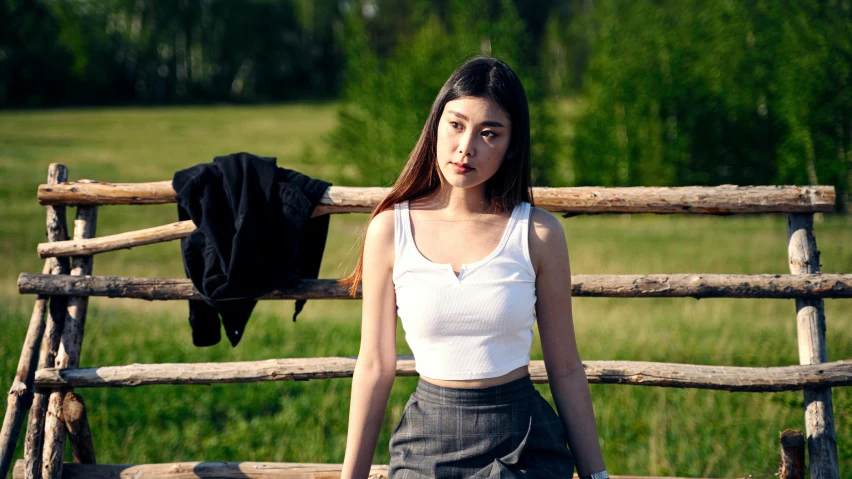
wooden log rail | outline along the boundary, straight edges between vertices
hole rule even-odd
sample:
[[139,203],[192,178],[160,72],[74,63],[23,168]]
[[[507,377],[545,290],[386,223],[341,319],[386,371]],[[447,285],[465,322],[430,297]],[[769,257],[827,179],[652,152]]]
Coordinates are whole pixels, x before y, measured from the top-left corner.
[[[549,210],[571,214],[628,213],[711,213],[718,214],[805,211],[831,211],[835,195],[832,187],[723,187],[650,188],[536,188],[536,205]],[[170,182],[139,184],[119,184],[93,183],[88,181],[57,186],[41,185],[38,198],[45,204],[67,204],[74,201],[80,204],[124,204],[132,202],[152,202],[165,203],[174,201],[174,191],[163,192],[171,187]],[[91,239],[40,243],[37,249],[41,258],[94,254],[175,240],[188,236],[196,227],[192,221],[181,221],[165,225]],[[361,188],[331,187],[315,211],[314,216],[322,214],[371,211],[387,192],[386,188]]]
[[[300,463],[223,462],[179,462],[181,463],[161,464],[127,465],[122,464],[94,465],[65,463],[62,479],[187,479],[198,478],[285,479],[338,479],[342,472],[342,464]],[[388,479],[388,465],[373,465],[369,473],[368,479]],[[25,479],[22,461],[17,462],[13,471],[12,479]],[[615,477],[629,477],[627,476],[611,476]]]
[[[293,358],[238,362],[138,364],[89,368],[59,369],[53,368],[36,370],[35,385],[41,388],[90,387],[123,387],[162,384],[206,384],[325,379],[353,377],[357,357],[327,357],[323,358]],[[628,361],[586,361],[584,365],[589,384],[618,384],[750,392],[776,392],[852,385],[852,359],[828,363],[774,367],[740,367]],[[399,355],[397,362],[396,376],[416,376],[414,357],[410,355]],[[530,374],[534,383],[547,383],[548,379],[543,361],[537,360],[530,363]]]
[[[781,275],[777,274],[737,275],[674,274],[670,275],[572,275],[572,295],[580,297],[619,297],[623,298],[652,297],[736,298],[852,298],[852,274]],[[56,275],[21,273],[17,283],[20,294],[70,295],[116,297],[152,300],[186,300],[203,298],[189,279],[177,278],[172,279],[104,276],[75,277],[66,275]],[[258,298],[264,300],[307,299],[352,299],[345,288],[332,279],[301,280],[295,287],[272,292]]]
[[[647,213],[733,214],[829,212],[833,210],[836,196],[833,186],[747,186],[724,185],[711,187],[605,187],[533,188],[535,205],[547,210],[571,214]],[[107,183],[82,180],[77,182],[38,186],[38,200],[41,205],[98,205],[174,203],[177,195],[170,181],[146,183]],[[333,187],[327,190],[316,210],[315,215],[332,213],[371,212],[391,189],[376,187]]]
[[[12,463],[12,457],[22,426],[26,411],[31,408],[34,395],[33,386],[34,376],[38,363],[38,345],[42,338],[45,326],[44,317],[47,309],[49,298],[38,294],[32,313],[15,377],[7,399],[7,406],[0,434],[0,479],[5,477]],[[45,261],[44,271],[51,271],[50,261]]]
[[[67,464],[63,470],[63,479],[189,479],[200,478],[281,479],[338,479],[342,471],[342,464],[309,463],[231,462],[183,462],[177,463],[134,465],[122,465],[118,464],[102,465]],[[388,479],[388,465],[372,465],[368,479]],[[688,479],[683,477],[637,476],[633,475],[611,475],[611,479]],[[22,461],[17,461],[13,473],[13,479],[24,479]],[[572,478],[579,478],[576,473]]]
[[151,244],[166,242],[186,237],[197,228],[191,220],[187,220],[157,227],[83,240],[69,240],[65,241],[40,243],[37,247],[37,252],[41,258],[74,256],[79,255],[90,255]]
[[[5,478],[12,463],[12,456],[17,444],[26,410],[30,409],[25,446],[25,457],[32,459],[27,466],[28,471],[40,471],[41,447],[43,425],[47,407],[47,397],[43,392],[32,389],[36,369],[54,366],[54,361],[59,345],[67,298],[63,297],[51,298],[39,295],[36,299],[13,383],[7,398],[7,407],[0,433],[0,478]],[[68,235],[65,206],[47,206],[46,211],[46,233],[50,241],[66,240]],[[69,274],[71,265],[68,260],[60,258],[45,261],[43,272],[55,274]],[[67,182],[68,169],[59,164],[50,164],[47,178],[48,184]],[[33,462],[36,448],[38,452],[38,460]]]

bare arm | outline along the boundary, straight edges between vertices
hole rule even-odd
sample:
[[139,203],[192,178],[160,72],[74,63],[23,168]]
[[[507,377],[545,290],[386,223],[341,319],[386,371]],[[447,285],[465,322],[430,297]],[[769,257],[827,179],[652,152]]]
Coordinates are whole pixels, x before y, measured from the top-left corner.
[[586,375],[577,348],[573,324],[571,301],[571,276],[568,252],[564,232],[558,219],[546,211],[537,208],[533,210],[530,232],[530,254],[537,274],[536,285],[537,296],[536,313],[545,365],[554,401],[568,438],[569,447],[576,461],[578,475],[588,475],[605,469]]
[[370,222],[365,239],[362,280],[362,321],[360,349],[353,376],[346,450],[341,479],[356,479],[367,478],[370,469],[389,395],[395,377],[396,365],[396,302],[392,274],[394,255],[394,224],[393,209],[379,214]]

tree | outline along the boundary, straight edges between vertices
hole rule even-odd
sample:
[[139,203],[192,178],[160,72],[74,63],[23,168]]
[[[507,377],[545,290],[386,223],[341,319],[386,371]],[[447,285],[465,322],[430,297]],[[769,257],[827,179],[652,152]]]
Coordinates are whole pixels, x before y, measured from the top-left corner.
[[625,185],[683,185],[807,183],[834,184],[842,195],[848,190],[850,173],[850,70],[852,26],[848,2],[784,1],[745,2],[725,0],[709,3],[696,0],[622,2],[602,0],[586,12],[586,19],[592,26],[588,37],[591,53],[582,91],[588,106],[576,125],[574,165],[578,184]]
[[450,74],[467,59],[480,54],[492,55],[506,61],[518,74],[524,84],[530,104],[534,184],[563,184],[558,160],[562,142],[536,68],[534,50],[517,10],[511,1],[451,0],[441,9],[424,2],[414,2],[406,20],[415,26],[412,33],[402,32],[394,47],[384,56],[370,39],[370,19],[363,16],[363,10],[353,9],[347,25],[345,106],[340,109],[338,126],[328,139],[331,147],[330,161],[341,165],[341,176],[338,180],[346,184],[388,185],[393,183],[419,135],[437,93]]

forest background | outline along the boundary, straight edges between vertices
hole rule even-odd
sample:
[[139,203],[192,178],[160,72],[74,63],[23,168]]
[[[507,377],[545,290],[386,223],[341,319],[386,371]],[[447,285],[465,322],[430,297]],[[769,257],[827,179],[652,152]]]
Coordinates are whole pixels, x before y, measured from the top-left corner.
[[[715,0],[642,1],[582,0],[410,0],[289,0],[234,2],[226,0],[174,1],[138,0],[4,0],[0,5],[0,106],[9,108],[72,105],[162,105],[231,102],[247,103],[344,99],[328,160],[337,162],[347,152],[341,179],[350,184],[389,184],[409,151],[438,88],[455,67],[474,54],[491,54],[506,60],[522,77],[532,102],[536,185],[659,186],[733,184],[828,184],[837,187],[840,210],[848,204],[852,170],[852,19],[849,0]],[[566,124],[557,114],[566,107],[574,117]]]
[[[175,171],[239,150],[278,158],[278,164],[343,185],[390,185],[413,145],[437,91],[453,69],[475,54],[491,54],[507,60],[522,78],[532,105],[536,185],[655,186],[734,184],[829,184],[838,188],[838,214],[815,215],[823,273],[852,273],[852,216],[848,215],[852,126],[852,10],[848,1],[672,0],[443,0],[439,1],[183,0],[0,0],[0,391],[11,385],[35,297],[17,294],[17,275],[42,271],[35,245],[45,240],[44,211],[34,197],[51,161],[68,164],[71,178],[125,183],[168,180]],[[345,447],[351,379],[204,386],[80,389],[87,402],[99,462],[122,464],[185,461],[342,462]],[[700,477],[769,477],[777,470],[779,430],[804,429],[802,392],[760,394],[593,384],[596,420],[608,468],[614,473]],[[583,360],[605,359],[764,367],[798,364],[793,300],[574,298],[574,323]],[[264,301],[256,307],[241,344],[196,348],[191,343],[185,303],[90,298],[81,367],[142,363],[229,361],[357,355],[360,335],[360,301],[310,301],[294,324],[291,301]],[[723,273],[789,273],[785,215],[593,215],[562,218],[574,274]],[[178,241],[97,255],[94,275],[185,278]],[[367,216],[354,214],[333,217],[320,277],[337,279],[352,270]],[[99,207],[98,237],[177,221],[175,205]],[[852,307],[843,299],[825,301],[829,360],[852,359]],[[841,475],[852,469],[852,388],[835,388],[833,395]],[[396,379],[373,461],[388,463],[387,441],[418,378],[406,377]],[[397,327],[397,353],[410,354],[400,323]],[[536,332],[531,359],[543,358]],[[535,386],[551,402],[548,385]]]

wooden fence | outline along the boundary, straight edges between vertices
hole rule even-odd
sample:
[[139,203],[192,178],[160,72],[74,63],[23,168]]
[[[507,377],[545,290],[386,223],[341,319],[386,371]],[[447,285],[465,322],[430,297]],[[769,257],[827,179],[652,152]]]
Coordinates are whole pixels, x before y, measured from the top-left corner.
[[[47,208],[47,242],[38,246],[39,256],[46,259],[42,274],[22,273],[18,281],[19,293],[37,295],[15,379],[10,392],[0,440],[0,479],[7,475],[26,411],[30,411],[25,437],[25,457],[13,467],[13,478],[117,477],[175,477],[327,478],[339,476],[340,466],[327,464],[223,463],[188,463],[145,465],[96,465],[84,404],[73,388],[138,386],[156,384],[205,384],[352,377],[356,357],[305,358],[225,363],[145,364],[79,369],[79,358],[89,296],[99,296],[162,300],[200,299],[189,279],[110,277],[91,276],[93,254],[184,238],[196,227],[189,221],[95,238],[98,205],[174,203],[175,194],[170,181],[133,184],[110,184],[91,181],[67,182],[67,169],[61,164],[50,164],[47,183],[38,188],[38,201]],[[823,298],[852,298],[852,274],[821,274],[813,226],[813,214],[834,209],[835,189],[824,186],[769,186],[743,187],[729,185],[716,187],[649,188],[535,188],[536,205],[549,211],[571,214],[645,213],[672,214],[720,214],[787,213],[790,274],[726,275],[683,274],[663,275],[573,275],[572,295],[597,297],[796,298],[800,365],[764,368],[622,361],[586,361],[584,365],[590,383],[598,383],[761,392],[803,390],[810,475],[815,479],[839,479],[831,388],[852,385],[852,360],[827,362]],[[383,188],[330,187],[313,215],[371,211],[389,190]],[[347,292],[332,280],[305,280],[295,287],[271,293],[259,299],[349,299]],[[801,433],[786,431],[782,436],[782,477],[803,477],[805,441]],[[415,376],[413,356],[399,356],[396,375]],[[548,382],[543,361],[533,361],[529,367],[534,383]],[[73,237],[68,239],[65,211],[67,205],[78,205]],[[62,465],[66,437],[70,438],[75,464]],[[375,466],[370,477],[386,477],[387,466]]]

